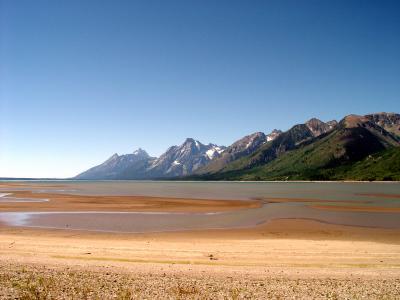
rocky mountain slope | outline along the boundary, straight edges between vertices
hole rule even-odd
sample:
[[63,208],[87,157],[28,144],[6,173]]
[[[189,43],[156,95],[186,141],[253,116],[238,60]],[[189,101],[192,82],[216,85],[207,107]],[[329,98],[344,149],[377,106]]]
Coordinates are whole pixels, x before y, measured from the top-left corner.
[[213,159],[220,157],[221,153],[224,151],[225,147],[212,144],[205,145],[194,139],[188,137],[182,145],[178,146],[172,146],[163,154],[151,164],[147,171],[149,177],[155,178],[168,177],[183,176],[192,174],[193,172],[209,163]]
[[[267,145],[249,157],[245,158],[241,163],[242,168],[232,168],[224,172],[213,174],[208,174],[207,179],[246,180],[317,180],[361,178],[362,173],[366,178],[369,172],[368,168],[372,169],[372,165],[362,161],[376,155],[384,157],[378,168],[382,179],[397,178],[396,172],[392,170],[390,166],[385,164],[399,165],[397,150],[400,145],[397,137],[383,128],[366,116],[349,115],[332,129],[316,137],[310,138],[310,133],[305,130],[303,126],[297,125],[280,136],[288,142],[277,139],[273,142],[280,146]],[[270,149],[278,149],[284,146],[290,150],[275,156],[275,160],[270,158],[278,152]],[[385,175],[384,169],[390,172]],[[388,155],[392,151],[396,152],[392,155]]]
[[287,131],[279,134],[274,139],[262,144],[260,147],[248,155],[244,156],[225,165],[217,171],[208,169],[207,172],[201,173],[211,175],[220,172],[225,172],[246,169],[250,169],[259,165],[266,164],[287,152],[296,148],[299,144],[308,140],[311,140],[334,129],[337,123],[336,121],[332,121],[328,124],[314,118],[303,124],[299,124],[294,126]]
[[397,136],[398,137],[400,137],[400,114],[393,113],[389,113],[381,112],[382,113],[369,114],[365,116],[366,118],[385,129],[387,131]]
[[139,149],[133,153],[119,156],[115,154],[103,163],[78,175],[75,179],[153,179],[172,178],[203,180],[267,180],[356,179],[383,179],[398,178],[398,173],[395,168],[400,164],[398,150],[400,146],[400,115],[393,113],[376,113],[363,116],[349,115],[342,119],[339,123],[335,120],[326,122],[313,118],[302,124],[298,124],[286,131],[274,130],[268,135],[257,131],[238,140],[228,147],[219,146],[214,144],[203,144],[191,138],[186,139],[183,144],[171,147],[158,158],[151,157],[143,150]]
[[223,170],[229,163],[238,159],[242,157],[247,156],[253,153],[258,149],[264,144],[277,138],[282,132],[279,130],[274,129],[270,134],[266,135],[261,132],[257,132],[246,136],[233,143],[231,146],[227,147],[219,157],[214,159],[208,164],[194,173],[199,174],[214,173]]
[[331,130],[337,125],[337,121],[335,120],[330,121],[326,123],[325,123],[320,120],[316,118],[313,118],[308,121],[305,124],[311,132],[312,133],[314,137],[316,137]]

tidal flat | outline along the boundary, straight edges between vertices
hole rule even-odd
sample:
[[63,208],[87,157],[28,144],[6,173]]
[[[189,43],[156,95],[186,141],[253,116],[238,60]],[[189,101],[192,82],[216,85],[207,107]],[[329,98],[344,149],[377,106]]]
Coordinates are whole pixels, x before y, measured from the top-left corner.
[[166,299],[263,299],[267,298],[330,299],[400,299],[400,244],[399,183],[220,183],[128,182],[1,182],[0,193],[20,199],[46,199],[50,201],[26,202],[0,202],[0,299]]

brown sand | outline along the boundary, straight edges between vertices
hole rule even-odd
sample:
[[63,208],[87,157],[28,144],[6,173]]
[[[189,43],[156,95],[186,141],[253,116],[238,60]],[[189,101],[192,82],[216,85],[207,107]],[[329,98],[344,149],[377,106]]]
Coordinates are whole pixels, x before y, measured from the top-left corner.
[[3,188],[16,188],[14,187],[21,188],[37,189],[46,188],[63,188],[66,186],[64,185],[44,184],[40,184],[33,182],[15,183],[17,182],[0,182],[0,187]]
[[378,198],[400,198],[400,194],[387,194],[383,193],[373,194],[361,193],[357,193],[359,194],[355,194],[357,195],[373,197]]
[[354,200],[339,200],[341,201],[335,200],[330,200],[310,198],[265,198],[265,201],[269,203],[288,203],[292,202],[309,203],[322,203],[320,202],[329,203],[349,203],[347,204],[361,203],[365,204],[372,203],[371,201],[359,201],[355,202]]
[[172,233],[128,234],[90,233],[77,231],[16,228],[0,226],[0,298],[11,299],[37,293],[48,293],[50,298],[82,298],[157,299],[188,299],[293,298],[307,299],[314,298],[336,299],[345,298],[381,298],[394,299],[400,297],[400,231],[350,227],[326,224],[305,220],[278,220],[255,228]]
[[[16,227],[0,226],[0,251],[16,254],[19,250],[38,254],[52,252],[56,254],[65,254],[69,252],[79,256],[79,248],[91,247],[109,249],[105,251],[96,253],[102,254],[120,246],[128,246],[125,250],[120,252],[117,256],[127,258],[133,255],[125,255],[123,251],[136,252],[133,246],[143,243],[154,243],[154,246],[145,246],[150,250],[155,250],[158,245],[174,243],[192,246],[181,248],[182,252],[190,252],[192,248],[197,250],[210,248],[210,250],[216,248],[216,252],[226,252],[227,260],[214,261],[213,264],[230,264],[251,265],[255,264],[278,265],[283,264],[278,257],[260,257],[254,254],[258,253],[263,256],[267,253],[281,253],[285,262],[289,259],[283,253],[289,253],[303,247],[306,252],[312,252],[318,248],[329,250],[329,244],[370,244],[372,248],[380,249],[384,252],[383,248],[400,250],[400,230],[355,227],[329,224],[308,220],[281,219],[257,226],[253,228],[189,231],[181,232],[147,233],[139,234],[109,233],[44,229],[37,229]],[[329,258],[330,262],[344,263],[342,258],[338,255]],[[283,245],[292,241],[293,245],[287,249],[270,247],[274,245]],[[170,255],[177,259],[180,254],[171,252],[178,251],[179,247],[172,247]],[[317,256],[312,256],[308,262],[304,261],[300,264],[316,263]],[[145,251],[139,250],[143,259],[153,257]],[[192,259],[208,262],[208,258],[196,255]],[[318,263],[325,265],[330,263],[322,256]],[[363,253],[356,255],[349,248],[347,252],[362,259]],[[161,250],[167,253],[169,248],[161,246]],[[295,258],[291,257],[290,264],[298,262]],[[7,244],[6,239],[16,243]],[[397,258],[400,265],[400,251]],[[349,263],[351,264],[360,262],[355,260]],[[166,255],[165,259],[172,258]]]
[[[366,212],[381,212],[400,213],[400,207],[392,207],[372,205],[368,205],[374,203],[371,201],[361,201],[339,200],[341,201],[333,200],[324,200],[305,198],[269,198],[265,200],[270,203],[288,203],[292,202],[309,203],[325,203],[334,204],[336,205],[312,204],[308,204],[308,207],[316,209],[335,211],[343,211]],[[375,197],[380,198],[398,198],[399,195],[393,194],[357,194],[360,195]],[[351,204],[349,205],[340,205],[342,204]],[[361,205],[366,203],[367,205]]]
[[30,191],[2,191],[2,193],[12,193],[8,197],[42,199],[48,199],[51,201],[45,202],[37,202],[33,203],[27,202],[0,202],[0,211],[96,211],[155,211],[178,212],[214,212],[253,208],[257,208],[261,206],[262,202],[255,200],[216,200],[196,199],[174,198],[155,197],[143,196],[100,196],[78,195],[50,193],[34,193]]
[[[355,299],[359,298],[378,299],[400,299],[400,230],[390,229],[364,228],[327,224],[309,220],[290,220],[274,221],[252,228],[136,234],[114,234],[108,233],[11,227],[0,224],[0,299],[181,299],[283,299],[287,298],[306,299]],[[122,196],[84,196],[35,193],[18,191],[12,196],[32,198],[50,198],[51,202],[35,203],[0,203],[0,211],[29,211],[34,206],[36,210],[76,210],[139,211],[143,210],[178,211],[209,211],[239,209],[259,206],[261,201],[224,201]]]
[[398,207],[392,207],[372,206],[344,206],[334,205],[336,206],[328,205],[312,205],[308,207],[310,207],[316,209],[328,210],[333,211],[344,211],[365,212],[383,212],[396,213],[400,213],[400,208]]

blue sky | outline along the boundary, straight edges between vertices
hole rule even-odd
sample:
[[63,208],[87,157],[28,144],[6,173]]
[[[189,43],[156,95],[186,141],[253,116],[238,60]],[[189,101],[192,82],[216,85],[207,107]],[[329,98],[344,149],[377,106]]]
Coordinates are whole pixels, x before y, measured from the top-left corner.
[[22,1],[0,1],[0,176],[57,177],[71,176],[104,160],[114,153],[129,153],[140,146],[156,157],[172,144],[181,144],[186,137],[193,137],[205,143],[230,144],[242,136],[257,131],[268,132],[275,128],[285,130],[314,116],[323,120],[338,119],[349,113],[363,114],[380,111],[399,112],[400,76],[400,1],[172,1]]

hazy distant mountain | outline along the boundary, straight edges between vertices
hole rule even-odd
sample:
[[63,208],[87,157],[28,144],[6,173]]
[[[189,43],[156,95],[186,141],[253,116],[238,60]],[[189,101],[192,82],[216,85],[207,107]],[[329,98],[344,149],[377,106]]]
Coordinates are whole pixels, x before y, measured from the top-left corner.
[[101,164],[90,169],[76,176],[75,179],[84,179],[88,180],[103,179],[137,179],[145,177],[147,169],[151,163],[155,158],[149,156],[145,150],[139,149],[130,154],[121,155],[115,154],[111,156],[111,157]]
[[370,180],[379,179],[385,180],[400,179],[400,170],[395,167],[400,165],[399,159],[400,155],[398,150],[400,145],[397,137],[372,121],[366,116],[349,115],[331,129],[314,137],[310,129],[301,125],[296,125],[286,132],[281,134],[275,141],[262,147],[252,155],[243,158],[235,167],[222,172],[206,175],[205,179],[246,180],[300,180],[355,179],[366,179]]
[[191,138],[187,138],[183,144],[179,146],[171,146],[168,150],[152,163],[152,165],[147,170],[150,177],[158,178],[159,177],[170,177],[190,175],[196,170],[206,165],[213,159],[220,157],[221,153],[224,151],[225,147],[212,144],[205,145]]
[[213,159],[219,157],[226,147],[212,144],[205,145],[194,139],[188,138],[182,145],[170,147],[167,151],[158,158],[150,157],[143,149],[138,149],[132,154],[121,155],[115,154],[103,163],[84,172],[75,177],[75,179],[146,179],[163,178],[190,175],[194,171],[203,166]]

